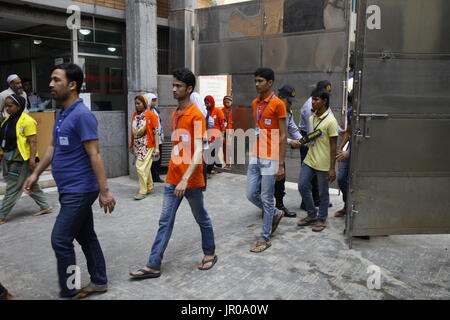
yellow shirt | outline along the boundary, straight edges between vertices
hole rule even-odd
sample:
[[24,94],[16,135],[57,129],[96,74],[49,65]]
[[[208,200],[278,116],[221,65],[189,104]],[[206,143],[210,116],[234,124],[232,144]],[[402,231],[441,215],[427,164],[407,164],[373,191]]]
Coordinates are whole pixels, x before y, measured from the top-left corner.
[[[23,111],[22,114],[17,122],[16,128],[17,142],[17,146],[21,156],[26,162],[30,157],[30,145],[27,139],[28,136],[35,135],[37,134],[37,122],[30,116]],[[10,116],[9,116],[2,122],[1,126],[8,120]],[[3,150],[0,149],[0,154],[3,154]]]
[[[337,121],[329,109],[324,114],[318,117],[314,114],[309,118],[311,131],[315,128],[322,130],[322,135],[315,140],[309,148],[307,155],[304,161],[305,164],[314,169],[320,171],[330,171],[330,137],[338,137],[338,125]],[[319,123],[323,118],[323,120],[319,125]]]

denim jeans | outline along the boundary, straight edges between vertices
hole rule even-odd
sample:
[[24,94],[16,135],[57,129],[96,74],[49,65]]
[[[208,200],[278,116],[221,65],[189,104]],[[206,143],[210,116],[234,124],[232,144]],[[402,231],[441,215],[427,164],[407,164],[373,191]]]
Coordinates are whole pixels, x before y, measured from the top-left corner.
[[269,240],[271,235],[273,218],[279,214],[279,210],[274,207],[274,187],[276,179],[275,175],[278,170],[278,161],[262,159],[251,157],[247,173],[247,199],[260,209],[264,211],[263,223],[262,228],[261,238],[265,240]]
[[73,276],[73,271],[68,267],[76,266],[76,260],[73,242],[74,238],[80,244],[86,258],[91,281],[94,285],[106,287],[107,281],[105,260],[97,237],[94,228],[92,205],[98,196],[98,191],[87,193],[72,193],[60,194],[59,199],[61,208],[53,229],[51,237],[51,241],[56,257],[61,297],[69,297],[76,294],[76,289],[71,286],[72,283],[69,278]]
[[[155,270],[160,270],[164,253],[171,236],[175,220],[176,213],[180,204],[183,199],[176,196],[174,193],[176,185],[168,184],[166,183],[165,187],[163,205],[162,211],[159,222],[159,228],[154,242],[151,251],[147,266]],[[207,212],[204,207],[202,188],[196,188],[194,189],[186,189],[185,196],[188,201],[195,219],[200,228],[202,239],[202,248],[205,255],[213,255],[215,252],[215,245],[213,228],[211,220]]]
[[339,162],[338,179],[338,185],[343,195],[343,200],[346,206],[348,190],[348,185],[349,165],[349,159],[345,161]]
[[301,168],[298,185],[298,189],[305,204],[308,217],[312,218],[316,218],[317,214],[317,210],[315,207],[312,195],[312,187],[311,182],[316,174],[318,181],[320,204],[319,209],[318,221],[322,222],[326,221],[328,215],[329,195],[329,190],[328,171],[319,171],[312,168],[305,164],[303,164]]

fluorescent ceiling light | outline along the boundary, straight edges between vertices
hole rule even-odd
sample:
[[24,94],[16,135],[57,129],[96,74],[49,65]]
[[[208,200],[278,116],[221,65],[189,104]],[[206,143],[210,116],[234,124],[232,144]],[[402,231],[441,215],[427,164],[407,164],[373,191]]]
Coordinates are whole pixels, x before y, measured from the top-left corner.
[[112,47],[108,47],[107,50],[111,52],[115,52],[116,50],[116,48]]
[[34,42],[33,43],[36,45],[40,45],[42,42],[42,40],[36,39],[32,41]]
[[82,35],[86,36],[90,34],[91,32],[91,30],[87,29],[80,29],[79,31]]

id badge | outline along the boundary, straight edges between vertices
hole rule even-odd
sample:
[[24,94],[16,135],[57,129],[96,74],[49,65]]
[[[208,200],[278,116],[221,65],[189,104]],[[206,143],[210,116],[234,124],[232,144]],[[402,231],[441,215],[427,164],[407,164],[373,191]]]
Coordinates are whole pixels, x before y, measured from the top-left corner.
[[59,144],[62,145],[67,146],[69,145],[69,141],[68,137],[64,137],[60,136],[59,139]]
[[258,127],[256,128],[255,129],[255,136],[259,136],[260,134],[260,128]]
[[270,126],[272,123],[272,119],[268,118],[266,118],[265,121],[265,125]]
[[173,149],[174,156],[179,156],[179,146],[177,145],[175,145]]

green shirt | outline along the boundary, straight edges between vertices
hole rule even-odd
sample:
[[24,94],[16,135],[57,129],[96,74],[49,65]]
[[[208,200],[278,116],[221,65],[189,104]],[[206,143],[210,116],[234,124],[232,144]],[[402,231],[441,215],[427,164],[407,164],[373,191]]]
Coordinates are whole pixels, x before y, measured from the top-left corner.
[[314,141],[310,146],[306,157],[304,161],[305,164],[314,169],[320,171],[330,171],[330,152],[331,148],[330,143],[330,137],[338,137],[338,125],[337,121],[331,112],[332,111],[328,110],[318,118],[314,113],[309,119],[311,131],[315,128],[322,130],[322,135],[316,139]]

